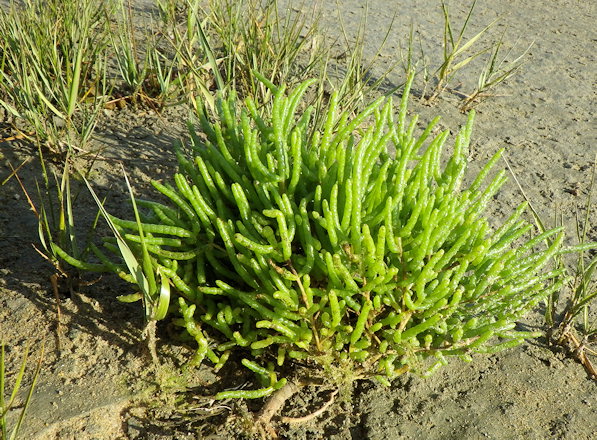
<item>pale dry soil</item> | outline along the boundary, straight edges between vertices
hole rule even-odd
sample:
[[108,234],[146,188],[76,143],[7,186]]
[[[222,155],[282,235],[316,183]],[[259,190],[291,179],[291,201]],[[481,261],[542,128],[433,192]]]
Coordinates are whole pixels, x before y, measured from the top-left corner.
[[[217,404],[208,398],[220,389],[241,384],[246,377],[234,377],[234,366],[225,377],[214,375],[208,365],[184,375],[178,366],[191,355],[189,348],[171,343],[167,326],[160,327],[158,348],[163,365],[156,377],[140,339],[143,322],[138,304],[123,305],[114,298],[131,290],[115,277],[85,275],[77,285],[60,284],[61,325],[57,324],[56,303],[49,278],[55,271],[38,255],[37,221],[14,177],[0,191],[0,335],[7,343],[7,370],[15,371],[26,346],[30,346],[35,360],[45,341],[43,366],[23,430],[24,439],[106,439],[241,438],[247,411],[258,409],[260,402]],[[357,382],[344,399],[338,399],[325,415],[305,425],[281,427],[280,434],[288,439],[597,439],[597,385],[578,364],[549,348],[541,338],[518,348],[491,356],[478,355],[470,365],[456,359],[429,379],[404,375],[388,389],[369,382]],[[505,29],[505,42],[523,49],[534,41],[527,62],[519,74],[497,90],[498,95],[479,105],[469,170],[472,175],[499,148],[505,147],[514,172],[541,215],[550,216],[558,206],[563,211],[566,225],[573,232],[575,207],[584,202],[595,152],[595,55],[597,8],[594,2],[567,0],[542,1],[526,0],[495,2],[480,0],[471,27],[471,34],[500,15],[501,20],[492,32],[494,37]],[[176,167],[170,145],[184,134],[187,111],[180,107],[157,114],[151,110],[129,107],[119,111],[106,111],[94,143],[101,153],[91,180],[98,193],[108,196],[108,206],[116,212],[126,209],[126,196],[119,164],[123,162],[138,194],[153,196],[148,179],[166,179]],[[441,50],[442,15],[437,0],[394,2],[370,0],[365,53],[375,53],[397,9],[394,27],[379,58],[381,66],[399,61],[411,21],[431,69],[437,66]],[[30,158],[18,174],[35,201],[35,182],[41,178],[34,146],[15,141],[1,144],[0,180],[10,173],[9,163],[15,166]],[[445,94],[434,107],[423,106],[416,96],[424,87],[418,80],[410,108],[426,122],[439,113],[445,126],[454,130],[466,120],[453,93]],[[365,10],[360,1],[324,2],[321,28],[338,37],[338,14],[342,14],[348,33],[355,31]],[[305,388],[284,410],[285,415],[300,416],[324,403],[329,392]],[[498,224],[523,198],[511,179],[494,201],[490,213]],[[88,194],[81,189],[75,204],[82,225],[96,213]],[[474,67],[455,80],[462,90],[471,90],[476,73]],[[545,331],[540,309],[520,325]],[[466,15],[466,6],[453,1],[452,12],[457,23]],[[385,86],[400,84],[405,76],[398,65]],[[137,2],[140,21],[147,14],[143,2]],[[9,136],[8,126],[2,126],[0,137]],[[590,238],[597,239],[594,218]],[[163,391],[155,392],[155,381],[162,383]],[[183,384],[191,390],[183,394]]]

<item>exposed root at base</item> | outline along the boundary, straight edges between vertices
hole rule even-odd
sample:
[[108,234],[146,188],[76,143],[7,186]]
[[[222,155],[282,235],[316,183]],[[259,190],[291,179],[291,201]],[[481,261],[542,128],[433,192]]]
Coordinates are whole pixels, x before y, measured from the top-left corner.
[[331,395],[329,399],[322,407],[310,414],[300,417],[295,418],[291,417],[281,417],[282,423],[305,423],[319,416],[325,412],[334,402],[337,394],[338,394],[338,390],[335,390]]
[[567,349],[570,355],[584,367],[587,373],[592,379],[597,380],[597,370],[587,356],[586,351],[592,351],[587,348],[584,341],[579,341],[575,335],[569,331],[566,331],[558,338],[557,343]]
[[256,423],[262,425],[268,425],[276,414],[282,410],[287,400],[299,391],[299,385],[293,382],[289,382],[284,386],[275,392],[269,397],[264,406],[258,414],[256,419]]
[[[271,395],[261,410],[257,415],[255,419],[256,426],[263,438],[268,438],[277,439],[278,436],[272,422],[276,415],[282,411],[288,399],[298,392],[303,385],[295,382],[288,382],[285,386]],[[296,424],[301,423],[305,423],[323,414],[334,403],[338,390],[332,392],[328,401],[323,406],[312,413],[301,417],[294,418],[281,416],[279,419],[282,423]]]

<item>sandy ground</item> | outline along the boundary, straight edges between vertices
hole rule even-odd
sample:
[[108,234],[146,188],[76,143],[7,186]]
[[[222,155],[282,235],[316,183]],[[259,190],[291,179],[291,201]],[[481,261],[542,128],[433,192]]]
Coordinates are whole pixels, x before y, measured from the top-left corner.
[[[0,335],[7,343],[7,368],[14,372],[27,344],[37,356],[43,340],[47,351],[22,436],[27,439],[99,439],[242,438],[243,415],[249,408],[242,402],[221,408],[204,398],[226,384],[226,379],[213,375],[207,367],[192,375],[183,375],[172,366],[190,354],[185,347],[169,345],[166,328],[161,329],[160,352],[164,363],[162,385],[169,381],[163,392],[154,392],[152,376],[147,374],[147,358],[139,341],[143,319],[136,305],[123,305],[114,298],[130,289],[116,278],[87,276],[73,291],[61,291],[62,333],[58,347],[56,305],[49,280],[53,268],[36,253],[37,222],[14,178],[0,189]],[[563,211],[566,226],[573,232],[575,206],[584,203],[595,153],[595,55],[597,8],[594,2],[570,0],[521,0],[496,2],[480,0],[471,24],[471,34],[500,17],[488,40],[505,31],[505,45],[516,45],[520,53],[533,42],[526,64],[515,77],[495,91],[498,95],[479,105],[469,171],[472,175],[499,148],[506,147],[511,166],[539,213],[549,217],[557,207]],[[290,439],[597,439],[597,385],[578,364],[546,346],[542,338],[524,346],[492,356],[478,356],[469,365],[456,360],[427,380],[408,375],[395,381],[390,389],[366,382],[355,384],[348,398],[338,400],[323,417],[301,426],[281,428],[280,434]],[[128,108],[118,112],[107,111],[95,141],[106,160],[100,161],[94,183],[98,191],[109,196],[109,203],[115,207],[125,204],[122,177],[115,164],[123,160],[137,191],[150,194],[148,179],[167,177],[176,165],[169,146],[184,134],[185,108],[173,108],[158,116],[151,111]],[[379,57],[379,71],[400,60],[400,47],[405,48],[409,26],[413,22],[424,55],[415,52],[415,59],[435,70],[441,58],[442,16],[438,0],[398,1],[370,0],[365,52],[374,55],[394,17],[393,29]],[[321,26],[332,40],[339,36],[338,15],[342,15],[347,32],[353,35],[365,10],[361,1],[324,2]],[[415,99],[425,86],[420,74],[410,108],[426,122],[439,113],[445,126],[455,129],[466,119],[458,110],[458,96],[447,92],[432,108]],[[4,179],[15,165],[36,154],[33,146],[15,141],[1,143],[0,180]],[[523,198],[511,180],[496,198],[491,213],[499,222]],[[284,412],[292,416],[322,404],[328,394],[309,388],[294,398]],[[39,167],[33,159],[18,172],[26,188],[34,194]],[[462,91],[471,90],[479,70],[474,65],[454,80]],[[520,325],[544,330],[539,310]],[[461,23],[468,6],[452,1],[454,22]],[[399,64],[385,86],[403,83],[404,74]],[[92,204],[83,191],[76,202],[83,211]],[[0,127],[0,138],[9,135],[8,127]],[[595,220],[589,238],[597,239]],[[183,385],[193,390],[182,394]],[[309,9],[294,4],[293,9]]]

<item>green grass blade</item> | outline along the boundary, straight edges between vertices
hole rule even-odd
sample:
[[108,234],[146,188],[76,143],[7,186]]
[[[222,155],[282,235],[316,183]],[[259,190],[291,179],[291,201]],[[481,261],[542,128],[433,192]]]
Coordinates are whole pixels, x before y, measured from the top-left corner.
[[165,318],[167,314],[170,302],[171,292],[171,288],[169,279],[163,274],[160,274],[161,278],[160,293],[155,307],[152,311],[152,319],[157,320],[161,320]]
[[38,360],[36,369],[33,376],[32,382],[30,386],[16,425],[11,433],[10,440],[14,440],[18,437],[18,433],[21,427],[32,398],[34,389],[36,385],[38,377],[42,367],[44,351],[45,343],[42,343],[41,353]]
[[63,189],[62,191],[65,196],[66,208],[66,225],[69,243],[70,245],[70,250],[75,257],[78,258],[79,254],[75,232],[74,216],[72,209],[72,199],[70,183],[70,174],[68,156],[65,162],[65,168],[63,172]]
[[[455,58],[456,57],[460,55],[460,54],[468,50],[483,34],[497,22],[497,18],[489,24],[482,30],[474,36],[469,39],[465,44],[459,47],[457,47],[453,54]],[[487,49],[486,48],[483,52],[487,51]]]
[[16,109],[16,108],[9,103],[1,99],[0,100],[0,105],[12,115],[16,118],[22,118],[22,116]]
[[455,72],[459,70],[475,59],[479,56],[485,53],[490,49],[488,48],[485,49],[480,51],[472,55],[457,63],[452,66],[451,71]]
[[214,53],[204,32],[202,26],[200,22],[196,20],[196,10],[194,10],[193,13],[195,17],[197,32],[198,38],[199,36],[199,41],[208,59],[210,65],[212,69],[217,86],[219,90],[224,91],[226,87],[223,79],[220,74],[219,69]]
[[458,47],[459,46],[461,41],[468,26],[469,21],[472,16],[476,3],[477,0],[474,0],[468,12],[467,16],[463,25],[461,28],[457,41],[454,43],[452,35],[450,35],[452,42],[452,46],[454,49]]
[[4,397],[5,379],[5,353],[4,342],[0,340],[0,431],[2,434],[2,439],[7,437],[6,427],[5,412],[5,401]]
[[22,362],[18,373],[16,377],[15,384],[8,403],[4,409],[6,412],[11,407],[16,397],[21,385],[22,379],[23,379],[27,363],[29,351],[29,347],[26,347],[24,353]]
[[146,299],[150,297],[149,283],[143,272],[143,269],[130,249],[114,224],[110,219],[110,216],[106,210],[87,179],[83,178],[93,198],[116,239],[118,247],[130,273],[134,278],[138,286]]
[[38,94],[38,96],[49,109],[57,116],[62,119],[66,120],[66,115],[55,107],[48,99],[41,90],[38,84],[37,83],[33,83],[34,86]]
[[[147,281],[147,289],[149,290],[144,291],[146,303],[146,316],[149,317],[153,316],[154,300],[153,295],[157,290],[155,275],[153,266],[144,236],[143,228],[132,188],[126,172],[125,172],[124,167],[122,167],[127,187],[128,188],[137,224],[142,252],[142,260],[143,272]],[[162,291],[160,291],[160,300],[162,297]],[[169,299],[169,291],[167,296]]]
[[449,56],[448,49],[448,41],[453,49],[455,44],[451,27],[451,23],[450,21],[448,8],[444,1],[442,1],[442,10],[444,18],[444,56],[445,60]]
[[73,116],[78,100],[79,94],[79,90],[81,75],[81,69],[83,57],[84,49],[83,47],[79,47],[76,55],[75,66],[70,83],[67,101],[68,105],[67,110],[67,115],[69,118]]

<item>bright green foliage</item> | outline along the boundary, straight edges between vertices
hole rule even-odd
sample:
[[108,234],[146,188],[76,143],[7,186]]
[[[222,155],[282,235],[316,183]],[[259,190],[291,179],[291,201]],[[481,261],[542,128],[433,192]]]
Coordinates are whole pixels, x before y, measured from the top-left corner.
[[[496,154],[467,189],[462,188],[474,113],[456,137],[452,155],[443,168],[440,160],[449,132],[432,135],[437,119],[415,138],[416,117],[407,125],[406,107],[410,78],[395,121],[391,101],[377,100],[351,120],[337,105],[337,95],[332,96],[323,129],[313,129],[311,109],[296,113],[309,81],[290,92],[261,78],[275,96],[268,116],[259,116],[261,104],[246,100],[242,106],[234,97],[218,100],[217,114],[200,113],[201,135],[191,125],[192,155],[177,150],[180,170],[171,184],[154,183],[155,188],[166,197],[164,203],[141,201],[144,238],[155,271],[168,278],[179,298],[175,322],[199,343],[195,363],[207,358],[219,369],[234,349],[244,354],[243,364],[257,374],[264,386],[261,390],[223,393],[220,397],[261,397],[284,385],[275,375],[292,359],[309,359],[326,371],[337,367],[355,377],[376,377],[384,383],[407,370],[430,374],[452,354],[468,358],[472,352],[493,352],[516,345],[535,334],[516,330],[514,322],[562,284],[559,271],[541,271],[553,256],[561,251],[562,229],[552,230],[523,242],[532,227],[521,218],[526,205],[522,205],[495,231],[482,212],[506,178],[502,171],[486,184],[485,179],[501,153]],[[143,260],[137,222],[111,218],[139,260]],[[536,251],[548,236],[552,244],[547,249]],[[106,246],[118,253],[118,248],[108,241]],[[109,266],[117,272],[125,266]],[[97,250],[103,262],[109,261]]]

